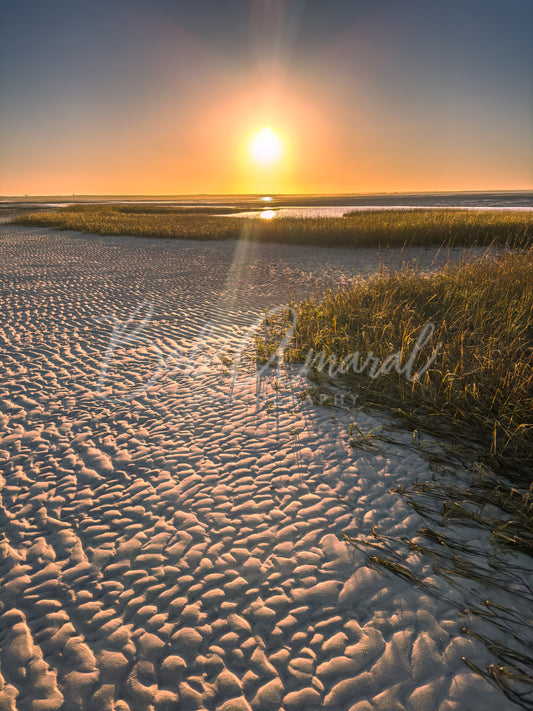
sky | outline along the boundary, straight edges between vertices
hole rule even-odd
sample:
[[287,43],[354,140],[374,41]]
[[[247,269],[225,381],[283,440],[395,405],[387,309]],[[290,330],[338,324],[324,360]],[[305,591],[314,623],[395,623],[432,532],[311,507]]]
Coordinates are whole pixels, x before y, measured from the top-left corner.
[[[347,193],[455,190],[516,190],[533,188],[533,0],[235,0],[0,0],[0,195],[167,195],[221,193]],[[251,141],[268,126],[283,149],[272,163],[257,161],[250,149]]]

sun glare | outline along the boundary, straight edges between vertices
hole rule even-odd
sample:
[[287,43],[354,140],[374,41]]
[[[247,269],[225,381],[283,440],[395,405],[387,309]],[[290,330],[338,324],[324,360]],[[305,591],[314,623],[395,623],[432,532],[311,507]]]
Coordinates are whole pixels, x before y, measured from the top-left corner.
[[253,139],[250,145],[250,151],[253,158],[256,162],[265,165],[274,163],[280,158],[282,151],[282,143],[279,137],[274,133],[270,127],[264,127]]

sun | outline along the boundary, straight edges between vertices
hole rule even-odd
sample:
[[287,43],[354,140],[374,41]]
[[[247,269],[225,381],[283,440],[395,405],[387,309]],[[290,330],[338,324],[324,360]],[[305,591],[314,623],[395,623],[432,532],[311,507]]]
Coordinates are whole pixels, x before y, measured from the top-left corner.
[[268,165],[276,163],[281,156],[283,149],[282,141],[274,132],[270,127],[263,127],[255,136],[252,140],[250,146],[250,152],[253,159],[258,163],[262,165]]

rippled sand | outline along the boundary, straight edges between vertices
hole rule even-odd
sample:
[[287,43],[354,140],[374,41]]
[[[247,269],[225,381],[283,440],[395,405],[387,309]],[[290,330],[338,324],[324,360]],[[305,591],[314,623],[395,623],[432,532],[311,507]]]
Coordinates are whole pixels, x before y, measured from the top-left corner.
[[[1,314],[0,449],[0,709],[137,709],[293,711],[297,709],[450,711],[515,708],[507,699],[463,664],[464,655],[482,665],[491,662],[483,645],[463,636],[455,606],[367,566],[367,552],[340,541],[343,532],[371,542],[373,526],[393,537],[412,537],[424,521],[391,489],[433,476],[428,464],[411,445],[412,435],[397,433],[394,442],[375,448],[348,446],[351,420],[365,433],[383,424],[358,410],[320,408],[301,396],[306,383],[292,371],[266,373],[259,380],[244,356],[238,373],[232,372],[223,350],[244,344],[247,329],[266,310],[317,289],[374,269],[380,259],[369,252],[226,243],[205,243],[97,237],[4,227],[0,235]],[[402,255],[432,262],[433,250]],[[420,563],[420,575],[431,576],[431,566]]]

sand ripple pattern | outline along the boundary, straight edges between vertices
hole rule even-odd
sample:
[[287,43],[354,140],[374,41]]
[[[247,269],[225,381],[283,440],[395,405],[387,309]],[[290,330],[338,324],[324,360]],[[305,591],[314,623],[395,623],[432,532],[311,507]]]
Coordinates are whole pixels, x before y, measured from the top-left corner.
[[[245,378],[230,400],[232,382],[223,361],[190,375],[166,373],[145,392],[125,403],[99,397],[97,385],[114,318],[125,321],[144,300],[153,304],[153,317],[145,332],[149,343],[130,343],[112,357],[103,393],[126,396],[151,378],[158,357],[185,352],[207,323],[212,348],[226,340],[235,344],[264,309],[301,296],[317,284],[337,283],[358,269],[352,253],[262,245],[180,243],[130,238],[102,238],[5,227],[0,238],[0,349],[3,372],[0,385],[0,708],[42,711],[180,710],[267,711],[325,708],[333,711],[412,710],[460,711],[469,708],[512,708],[460,660],[466,654],[483,663],[485,651],[461,636],[454,609],[367,567],[364,554],[340,541],[342,533],[371,535],[373,524],[394,535],[412,535],[421,521],[390,489],[430,475],[426,462],[397,445],[375,453],[347,446],[350,415],[319,408],[299,398],[297,384],[266,377],[259,387]],[[377,422],[358,412],[358,426],[368,432]]]

